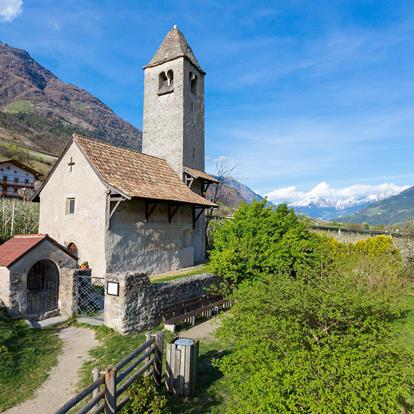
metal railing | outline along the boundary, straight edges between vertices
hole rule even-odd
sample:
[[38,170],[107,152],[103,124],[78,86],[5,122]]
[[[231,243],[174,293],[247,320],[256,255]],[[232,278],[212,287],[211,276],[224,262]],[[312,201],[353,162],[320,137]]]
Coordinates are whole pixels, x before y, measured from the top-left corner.
[[163,331],[155,334],[147,333],[145,342],[131,353],[115,365],[107,368],[104,373],[100,373],[99,369],[95,368],[94,373],[94,382],[84,389],[59,409],[55,414],[64,414],[69,413],[85,414],[89,413],[96,414],[100,413],[111,414],[119,413],[122,408],[129,402],[128,388],[140,378],[152,375],[157,386],[161,386],[162,362],[164,335]]

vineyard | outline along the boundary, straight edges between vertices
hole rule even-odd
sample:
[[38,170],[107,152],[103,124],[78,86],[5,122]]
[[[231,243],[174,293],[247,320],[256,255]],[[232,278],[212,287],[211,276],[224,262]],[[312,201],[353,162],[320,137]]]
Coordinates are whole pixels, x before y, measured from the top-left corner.
[[39,215],[39,204],[15,199],[0,199],[0,241],[3,242],[16,234],[24,234],[37,233],[38,231]]

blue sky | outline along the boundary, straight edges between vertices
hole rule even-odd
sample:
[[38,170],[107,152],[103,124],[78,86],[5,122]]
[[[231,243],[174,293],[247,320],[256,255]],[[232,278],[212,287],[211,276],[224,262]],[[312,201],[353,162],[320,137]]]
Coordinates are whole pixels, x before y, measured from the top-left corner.
[[0,0],[0,40],[25,50],[63,80],[85,88],[112,108],[118,114],[140,128],[142,124],[143,65],[149,61],[167,31],[176,23],[182,30],[206,73],[206,132],[207,168],[214,173],[215,158],[224,157],[237,164],[236,177],[262,194],[283,194],[286,199],[299,198],[324,181],[332,191],[368,184],[374,189],[381,183],[394,183],[394,192],[406,185],[414,185],[414,11],[412,2],[395,0],[325,1],[286,1],[215,1]]

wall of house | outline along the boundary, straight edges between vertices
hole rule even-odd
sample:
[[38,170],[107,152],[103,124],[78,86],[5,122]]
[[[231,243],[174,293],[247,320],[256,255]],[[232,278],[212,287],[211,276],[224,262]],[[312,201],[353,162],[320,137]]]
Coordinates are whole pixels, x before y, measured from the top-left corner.
[[[40,233],[46,233],[66,247],[71,243],[75,243],[78,248],[79,261],[88,261],[93,271],[94,276],[104,276],[106,272],[105,254],[107,194],[107,190],[84,157],[78,146],[74,142],[68,150],[40,194],[40,220],[39,229]],[[67,198],[75,198],[75,211],[73,215],[67,214],[66,205]],[[75,163],[72,167],[72,172],[67,164],[71,161]]]
[[107,281],[111,281],[119,283],[119,296],[114,296],[106,295],[105,300],[105,310],[104,321],[105,325],[110,327],[121,333],[129,333],[141,331],[146,328],[154,327],[161,322],[161,318],[160,311],[165,307],[181,301],[205,294],[210,287],[219,283],[220,279],[213,275],[209,274],[199,275],[161,284],[152,284],[147,276],[138,274],[119,273],[107,274]]
[[155,274],[190,266],[194,265],[194,253],[200,246],[194,247],[194,231],[192,227],[192,211],[190,206],[181,206],[169,224],[168,219],[168,208],[167,203],[159,203],[152,214],[147,223],[145,223],[145,201],[134,199],[121,203],[111,220],[110,229],[108,234],[107,251],[107,272],[130,271],[149,274]]
[[[41,260],[50,260],[56,264],[59,270],[59,299],[58,304],[61,314],[68,316],[72,315],[73,303],[73,274],[77,267],[77,261],[48,240],[44,240],[7,269],[10,275],[8,286],[8,297],[2,299],[8,307],[12,316],[20,316],[26,314],[27,302],[27,275],[32,266],[37,262]],[[0,281],[3,285],[4,268],[0,269],[2,275]],[[1,290],[7,292],[7,284]]]
[[18,197],[17,189],[22,188],[26,187],[31,188],[34,186],[35,179],[34,175],[24,170],[17,166],[12,163],[5,163],[0,166],[0,195]]
[[10,273],[9,269],[4,267],[0,267],[0,301],[4,302],[4,303],[8,308],[10,305]]

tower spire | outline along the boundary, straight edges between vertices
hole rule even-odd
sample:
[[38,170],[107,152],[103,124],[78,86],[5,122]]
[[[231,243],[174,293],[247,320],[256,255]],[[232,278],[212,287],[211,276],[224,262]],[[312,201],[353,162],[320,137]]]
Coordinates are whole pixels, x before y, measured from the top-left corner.
[[179,30],[177,25],[174,26],[167,34],[151,60],[143,69],[153,67],[178,58],[183,57],[189,60],[200,72],[204,73],[197,60],[192,50],[182,32]]

